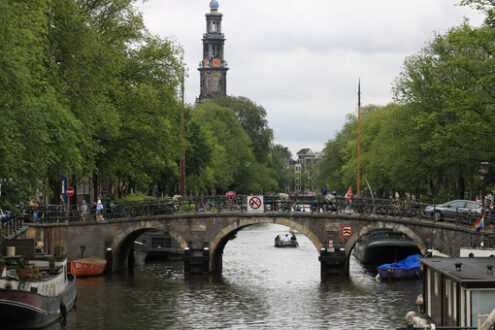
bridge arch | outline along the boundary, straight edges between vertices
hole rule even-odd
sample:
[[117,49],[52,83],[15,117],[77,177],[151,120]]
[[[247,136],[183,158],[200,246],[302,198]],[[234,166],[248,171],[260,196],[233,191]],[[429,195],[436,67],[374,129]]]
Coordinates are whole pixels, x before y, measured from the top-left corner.
[[251,217],[249,218],[240,218],[224,227],[215,235],[209,246],[210,252],[210,261],[209,270],[215,272],[220,272],[222,268],[222,257],[224,249],[229,240],[234,238],[237,232],[251,225],[262,223],[270,223],[283,225],[300,232],[306,236],[313,244],[318,252],[322,249],[322,244],[317,235],[314,233],[306,226],[289,218],[279,217]]
[[353,236],[345,245],[346,254],[350,254],[351,250],[359,239],[365,235],[377,229],[393,229],[396,231],[402,232],[406,235],[416,244],[423,255],[426,254],[427,246],[421,237],[413,230],[409,227],[403,224],[396,223],[380,222],[371,223],[361,228],[358,234]]
[[347,266],[348,268],[350,263],[349,261],[352,250],[359,239],[369,233],[375,230],[380,229],[392,229],[396,231],[401,232],[409,237],[417,246],[423,255],[425,255],[427,251],[427,246],[422,238],[413,230],[409,227],[403,224],[396,223],[382,222],[375,222],[362,227],[357,235],[353,235],[353,237],[346,243],[345,247],[347,262]]
[[113,255],[112,257],[114,264],[112,269],[117,270],[126,269],[129,261],[128,258],[130,252],[136,239],[144,233],[151,230],[157,230],[165,232],[177,241],[181,248],[184,249],[187,247],[187,242],[181,235],[167,227],[163,222],[157,221],[145,222],[136,223],[126,228],[126,230],[121,232],[113,238],[111,245]]

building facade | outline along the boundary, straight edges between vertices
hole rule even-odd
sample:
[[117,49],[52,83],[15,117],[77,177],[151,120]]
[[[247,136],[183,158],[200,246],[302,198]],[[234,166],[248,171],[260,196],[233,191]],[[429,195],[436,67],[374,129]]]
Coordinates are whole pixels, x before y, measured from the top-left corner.
[[317,152],[313,152],[310,148],[304,148],[297,152],[297,159],[291,162],[291,167],[293,167],[294,173],[294,191],[300,193],[307,192],[315,192],[319,191],[318,187],[314,186],[313,181],[313,177],[316,173],[315,172],[318,164],[321,160],[321,154]]
[[219,2],[215,0],[210,2],[210,12],[206,14],[206,32],[203,36],[203,56],[202,60],[199,64],[200,78],[200,94],[195,103],[202,103],[218,96],[222,96],[226,95],[226,80],[228,68],[228,64],[224,59],[224,47],[225,39],[222,30],[222,14],[218,12]]

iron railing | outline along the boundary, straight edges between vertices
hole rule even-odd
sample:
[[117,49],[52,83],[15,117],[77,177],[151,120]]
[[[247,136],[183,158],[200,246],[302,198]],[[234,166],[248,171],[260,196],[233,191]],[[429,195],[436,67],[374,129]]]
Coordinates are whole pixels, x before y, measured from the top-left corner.
[[14,234],[23,227],[23,219],[19,217],[13,217],[9,216],[4,219],[2,219],[1,226],[3,237],[8,237],[13,234]]
[[[426,204],[421,202],[404,200],[362,198],[301,196],[288,196],[284,198],[276,196],[263,196],[264,213],[278,212],[285,213],[326,213],[365,216],[426,219],[432,219],[430,214],[425,213]],[[104,203],[103,218],[107,220],[140,216],[194,214],[198,213],[247,212],[248,196],[238,195],[235,199],[230,199],[224,196],[192,196],[181,198],[153,199],[136,202],[118,200],[108,203]],[[77,222],[82,220],[82,213],[80,205],[74,205],[70,207],[57,205],[41,205],[38,210],[38,216],[41,223],[66,222]],[[472,226],[473,219],[469,216],[459,213],[456,217],[443,219],[442,221],[453,223],[459,226]],[[86,221],[96,221],[96,205],[89,205],[86,214]],[[25,221],[34,221],[33,211],[28,210],[21,210],[25,216]]]

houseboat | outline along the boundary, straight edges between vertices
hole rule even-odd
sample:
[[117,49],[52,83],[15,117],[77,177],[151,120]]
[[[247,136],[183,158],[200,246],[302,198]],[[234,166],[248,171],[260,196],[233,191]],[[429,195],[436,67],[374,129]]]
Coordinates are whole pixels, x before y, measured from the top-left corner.
[[142,234],[134,243],[134,250],[136,261],[139,265],[139,260],[151,261],[180,260],[184,258],[184,251],[176,240],[168,233],[161,231],[152,230]]
[[397,262],[406,258],[411,255],[420,253],[420,251],[416,244],[408,237],[403,233],[389,229],[384,228],[375,230],[363,236],[356,243],[353,252],[357,259],[363,264],[378,265]]
[[[5,263],[0,278],[0,324],[3,329],[25,329],[40,328],[48,325],[61,318],[65,318],[67,313],[74,305],[76,298],[76,277],[67,270],[67,259],[65,255],[41,255],[32,253],[29,258],[23,255],[7,254],[3,259]],[[34,240],[31,244],[34,252]]]
[[495,275],[493,269],[495,262],[495,258],[491,257],[452,257],[444,258],[439,256],[419,259],[423,266],[423,311],[437,326],[462,327],[478,327],[484,322],[495,307]]

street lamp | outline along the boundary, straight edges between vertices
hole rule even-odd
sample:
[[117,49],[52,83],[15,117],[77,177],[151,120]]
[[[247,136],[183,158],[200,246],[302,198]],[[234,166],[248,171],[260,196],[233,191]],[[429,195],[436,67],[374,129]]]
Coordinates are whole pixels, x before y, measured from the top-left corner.
[[481,198],[482,206],[485,207],[485,187],[486,177],[489,171],[490,163],[488,162],[481,162],[480,164],[480,168],[477,172],[481,175],[479,177],[482,183],[481,190]]

